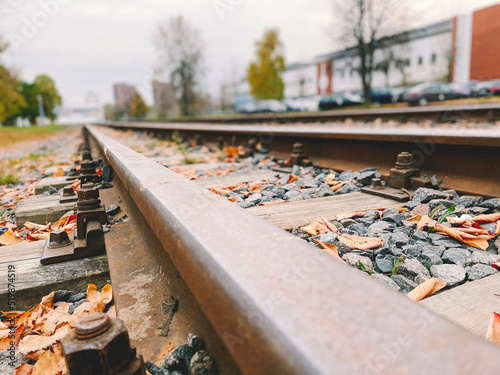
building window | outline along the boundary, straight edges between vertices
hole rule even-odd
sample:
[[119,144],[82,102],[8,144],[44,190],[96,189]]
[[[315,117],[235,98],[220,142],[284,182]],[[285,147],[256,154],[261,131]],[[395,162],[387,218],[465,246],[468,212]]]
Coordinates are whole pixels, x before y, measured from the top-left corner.
[[435,53],[434,52],[431,56],[431,62],[432,64],[436,63],[437,59],[437,54]]
[[406,59],[405,62],[405,66],[409,67],[411,65],[411,61],[408,59]]
[[418,58],[418,65],[422,65],[423,63],[423,57],[421,56],[419,57]]

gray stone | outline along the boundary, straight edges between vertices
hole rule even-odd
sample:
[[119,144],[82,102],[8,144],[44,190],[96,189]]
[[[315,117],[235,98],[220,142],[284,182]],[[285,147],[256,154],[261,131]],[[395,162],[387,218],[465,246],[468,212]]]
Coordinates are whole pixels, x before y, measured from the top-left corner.
[[414,207],[411,211],[409,215],[411,217],[421,215],[421,216],[425,215],[429,215],[430,209],[428,204],[420,204],[420,203]]
[[287,192],[282,188],[280,187],[276,187],[272,189],[271,188],[271,192],[275,194],[277,198],[281,199],[285,196],[283,195]]
[[121,208],[119,206],[115,205],[109,205],[111,206],[106,206],[106,208],[105,210],[108,215],[113,216],[120,212]]
[[286,191],[294,190],[298,190],[300,188],[294,183],[289,183],[282,186],[282,188]]
[[401,232],[395,232],[390,236],[389,241],[389,245],[393,245],[397,247],[401,247],[407,244],[408,244],[409,239],[407,235],[405,233]]
[[445,199],[450,195],[445,192],[442,192],[438,190],[427,188],[420,188],[415,191],[415,192],[413,196],[413,201],[424,203],[426,203],[434,199]]
[[363,256],[353,253],[349,253],[344,255],[343,254],[342,258],[346,263],[354,267],[360,268],[359,266],[359,262],[361,262],[366,269],[368,271],[372,271],[374,270],[374,266],[372,260],[371,260],[367,257]]
[[352,219],[344,219],[340,221],[340,222],[344,228],[347,228],[352,225],[358,224],[356,220]]
[[349,226],[349,229],[355,231],[360,235],[364,235],[367,231],[367,229],[365,225],[359,223],[355,223],[355,224]]
[[426,243],[423,247],[423,251],[433,251],[437,253],[439,257],[442,257],[443,254],[446,249],[446,247],[442,246],[435,246],[427,244]]
[[298,190],[291,190],[284,194],[285,199],[291,200],[295,198],[300,197],[302,200],[303,198],[301,192]]
[[483,264],[490,265],[495,263],[500,262],[500,255],[497,255],[484,252],[484,251],[479,250],[477,251],[473,251],[473,253],[468,257],[466,261],[466,265],[469,266],[476,264]]
[[484,208],[493,209],[500,209],[500,198],[491,198],[493,199],[489,199],[481,203],[479,206]]
[[444,199],[434,199],[429,202],[429,208],[431,212],[435,210],[437,207],[442,206],[446,209],[450,208],[452,206],[456,206],[456,205],[455,201],[448,200]]
[[256,205],[255,202],[247,201],[242,201],[237,203],[240,207],[244,208],[248,208],[253,207]]
[[494,243],[494,246],[498,249],[496,250],[500,251],[500,236],[498,236]]
[[418,242],[414,244],[410,244],[406,250],[407,256],[410,258],[418,258],[418,256],[422,253],[423,249],[422,243],[420,242]]
[[425,242],[429,242],[430,240],[429,234],[427,232],[419,230],[418,230],[414,232],[410,239],[410,243],[412,243],[412,244],[420,241]]
[[406,227],[415,230],[417,228],[418,222],[416,221],[412,221],[402,220],[401,224]]
[[20,352],[17,347],[16,347],[12,354],[9,349],[7,349],[0,351],[0,374],[12,374],[15,368],[19,367],[23,363],[27,363],[28,359]]
[[443,181],[442,179],[435,175],[434,174],[431,178],[430,176],[430,181],[433,187],[437,188]]
[[397,291],[400,291],[401,289],[399,285],[393,280],[389,277],[385,275],[381,274],[375,274],[371,276],[376,280],[383,283],[388,286]]
[[455,202],[464,206],[467,208],[480,205],[483,201],[483,197],[479,196],[474,196],[465,195],[461,196],[457,199],[455,199]]
[[373,234],[376,234],[385,231],[391,231],[394,229],[395,225],[391,223],[384,221],[376,221],[375,223],[369,226],[368,231],[369,232]]
[[430,276],[428,275],[423,274],[419,274],[415,277],[414,281],[419,285],[424,282],[430,279]]
[[296,165],[294,165],[292,169],[292,174],[295,175],[301,175],[301,170],[300,166]]
[[327,175],[324,173],[322,173],[318,175],[314,178],[314,181],[318,186],[324,183],[326,183],[325,182]]
[[454,190],[452,189],[448,189],[450,190],[445,190],[441,192],[445,194],[449,197],[450,200],[453,200],[459,198],[459,197],[458,193]]
[[319,197],[323,197],[330,196],[334,195],[334,192],[332,191],[330,186],[326,184],[322,184],[317,190],[316,193],[318,196]]
[[488,265],[484,264],[476,264],[472,266],[470,266],[465,268],[467,275],[468,280],[472,281],[480,279],[489,276],[498,272],[496,269]]
[[452,248],[445,250],[441,258],[444,263],[450,264],[454,264],[458,265],[462,267],[465,267],[467,258],[470,256],[470,252],[467,250],[459,248]]
[[379,172],[376,170],[365,170],[367,171],[360,172],[360,174],[356,179],[358,182],[364,185],[370,185],[371,183],[372,178],[377,178],[381,176]]
[[409,258],[404,261],[403,265],[399,268],[398,273],[398,274],[402,275],[411,279],[413,279],[419,274],[421,274],[429,276],[429,272],[426,267],[420,263],[417,259],[413,258]]
[[375,259],[375,270],[382,273],[390,273],[394,267],[394,264],[395,256],[387,254],[382,255],[381,253],[381,255],[377,255]]
[[402,222],[405,217],[404,218],[404,214],[400,213],[397,214],[389,215],[383,217],[383,219],[384,221],[393,222],[397,225],[402,225]]
[[339,195],[344,194],[356,192],[360,191],[360,188],[356,185],[353,183],[348,183],[343,186],[338,190],[337,190],[335,194]]
[[496,227],[496,223],[484,223],[480,225],[491,233],[495,233]]
[[262,194],[258,193],[254,193],[256,194],[253,194],[246,199],[247,202],[255,202],[253,203],[258,204],[261,200],[262,198]]
[[107,164],[105,164],[102,169],[102,175],[101,177],[103,182],[111,182],[113,179],[113,170],[111,166]]
[[423,250],[421,254],[419,255],[417,259],[425,266],[430,265],[428,266],[444,264],[443,263],[443,262],[439,256],[435,251],[428,249],[427,250]]
[[406,294],[408,293],[418,286],[418,284],[417,284],[411,280],[401,275],[395,275],[391,276],[391,278],[401,289],[402,292]]
[[377,218],[378,217],[374,214],[369,214],[367,213],[364,217],[356,218],[357,222],[364,224],[365,226],[369,226],[373,224]]
[[339,174],[338,179],[341,181],[349,181],[356,178],[360,176],[360,174],[359,172],[355,172],[351,170],[347,170]]
[[478,206],[474,207],[466,208],[465,213],[473,216],[478,215],[484,214],[489,212],[490,210],[490,209],[482,207],[477,207]]
[[318,240],[324,243],[334,244],[337,239],[337,234],[331,231],[328,232],[314,237],[314,239]]
[[8,230],[8,228],[4,226],[0,226],[0,236],[7,232]]
[[383,218],[390,215],[394,215],[399,213],[399,209],[398,211],[397,209],[392,207],[387,207],[382,213],[382,218]]
[[444,264],[440,265],[435,265],[430,267],[431,275],[447,283],[458,283],[464,281],[466,277],[466,272],[464,268],[458,265],[452,264]]

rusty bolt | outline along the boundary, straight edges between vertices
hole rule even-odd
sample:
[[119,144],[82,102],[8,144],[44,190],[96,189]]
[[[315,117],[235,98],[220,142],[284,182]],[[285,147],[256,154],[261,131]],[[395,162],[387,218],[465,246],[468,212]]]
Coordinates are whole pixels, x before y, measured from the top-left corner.
[[73,188],[70,184],[69,186],[67,186],[63,187],[63,196],[67,197],[75,195]]
[[84,171],[95,171],[94,163],[93,161],[85,160],[81,162],[81,170]]
[[295,143],[294,142],[293,149],[293,153],[299,155],[304,154],[303,144],[299,142]]
[[78,199],[79,201],[83,201],[94,200],[99,199],[99,191],[97,187],[92,183],[84,183],[78,191]]
[[383,189],[384,187],[383,181],[379,178],[372,178],[371,181],[371,188],[376,189]]
[[92,158],[90,150],[84,150],[82,153],[82,160],[92,160]]
[[141,355],[137,358],[135,350],[130,345],[128,333],[122,321],[115,318],[111,319],[106,313],[94,313],[81,318],[76,324],[75,330],[67,335],[61,342],[68,370],[71,375],[113,375],[118,374],[145,375],[145,370]]
[[77,170],[75,169],[77,168],[71,168],[69,172],[68,176],[77,176],[79,174]]
[[396,164],[396,168],[401,170],[408,169],[412,169],[413,167],[413,157],[411,153],[407,152],[403,152],[399,154],[398,155]]
[[71,241],[66,231],[61,229],[62,230],[57,230],[53,231],[50,233],[49,242],[49,248],[57,248],[67,246],[71,244]]

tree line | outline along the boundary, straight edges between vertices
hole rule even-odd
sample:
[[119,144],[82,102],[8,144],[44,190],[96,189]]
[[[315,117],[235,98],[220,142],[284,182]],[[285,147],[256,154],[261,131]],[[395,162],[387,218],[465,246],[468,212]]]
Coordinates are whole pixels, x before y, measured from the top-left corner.
[[[15,125],[18,118],[27,119],[31,124],[35,125],[40,115],[39,110],[39,101],[42,102],[43,109],[45,116],[53,122],[57,117],[55,110],[61,104],[62,100],[53,80],[48,75],[42,74],[37,76],[32,83],[20,80],[15,70],[0,63],[0,123],[7,125]],[[8,48],[8,45],[0,40],[0,54]]]

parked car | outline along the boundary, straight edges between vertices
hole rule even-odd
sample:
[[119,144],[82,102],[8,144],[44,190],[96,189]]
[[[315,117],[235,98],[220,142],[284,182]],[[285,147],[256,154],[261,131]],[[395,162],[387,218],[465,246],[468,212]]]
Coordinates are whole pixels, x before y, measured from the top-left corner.
[[393,92],[394,88],[386,87],[388,88],[384,88],[372,89],[371,92],[370,98],[372,103],[379,104],[383,104],[392,103],[393,101],[394,96]]
[[434,82],[432,83],[423,83],[415,86],[408,90],[404,95],[404,101],[408,102],[412,105],[426,105],[430,102],[435,101],[440,101],[464,98],[468,97],[468,90],[457,84]]
[[485,97],[495,95],[500,95],[500,80],[494,80],[492,81],[480,82],[475,85],[473,89],[473,95],[479,97]]
[[329,96],[323,97],[320,101],[318,106],[320,110],[325,110],[350,106],[359,105],[364,103],[362,96],[358,93],[346,93],[344,94],[334,94]]
[[237,112],[244,114],[248,114],[257,113],[257,107],[255,103],[251,102],[252,103],[246,103],[240,106],[237,110]]
[[287,105],[282,102],[278,100],[263,100],[257,103],[257,112],[260,113],[277,113],[286,112],[287,110]]

